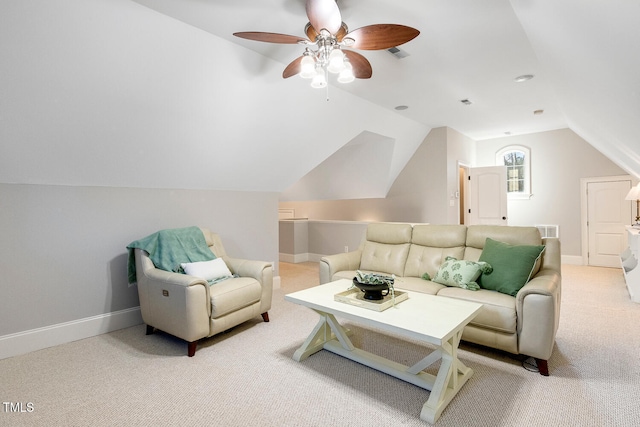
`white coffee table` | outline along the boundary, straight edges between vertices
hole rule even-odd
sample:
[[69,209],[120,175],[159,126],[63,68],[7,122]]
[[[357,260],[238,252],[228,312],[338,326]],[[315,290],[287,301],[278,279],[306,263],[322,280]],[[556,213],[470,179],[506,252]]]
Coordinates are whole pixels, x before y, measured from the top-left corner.
[[[339,280],[286,295],[285,300],[308,307],[320,314],[320,320],[307,339],[293,356],[294,360],[301,361],[323,349],[330,351],[420,387],[431,391],[429,398],[423,406],[420,418],[432,424],[438,419],[444,409],[474,372],[458,359],[457,352],[463,328],[475,317],[481,308],[481,304],[407,291],[409,296],[407,300],[381,312],[333,300],[335,295],[346,290],[352,285],[350,280]],[[345,328],[338,323],[335,316],[395,334],[435,345],[436,349],[412,366],[405,366],[357,348],[352,343]],[[439,360],[442,362],[436,376],[422,371]]]

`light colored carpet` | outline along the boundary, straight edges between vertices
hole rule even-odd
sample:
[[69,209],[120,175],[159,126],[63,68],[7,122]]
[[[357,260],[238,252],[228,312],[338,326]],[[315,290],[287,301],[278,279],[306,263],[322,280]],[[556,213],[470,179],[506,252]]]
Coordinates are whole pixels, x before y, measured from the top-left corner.
[[[186,343],[159,332],[148,337],[142,325],[0,361],[0,397],[3,402],[33,402],[33,412],[8,413],[0,406],[0,426],[196,426],[426,426],[418,417],[429,392],[322,350],[300,364],[291,357],[319,319],[315,312],[284,301],[284,294],[318,283],[317,263],[281,264],[282,288],[275,291],[270,324],[257,319],[201,343],[194,358],[186,357]],[[460,358],[476,372],[438,420],[436,426],[633,426],[640,420],[640,333],[640,305],[630,302],[620,270],[566,265],[563,269],[562,315],[554,354],[549,362],[550,378],[524,370],[516,356],[462,343]],[[355,345],[408,365],[423,357],[428,348],[349,323]]]

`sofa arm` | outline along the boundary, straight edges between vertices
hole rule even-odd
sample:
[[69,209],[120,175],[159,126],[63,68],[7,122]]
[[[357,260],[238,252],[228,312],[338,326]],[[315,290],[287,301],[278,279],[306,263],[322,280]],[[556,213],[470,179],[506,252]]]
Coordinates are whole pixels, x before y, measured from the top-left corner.
[[136,266],[139,298],[143,321],[148,325],[190,342],[192,342],[209,335],[210,331],[210,318],[211,310],[209,286],[205,280],[192,276],[167,271],[155,268],[148,257],[136,252]]
[[362,250],[353,251],[326,256],[321,258],[319,267],[320,271],[320,284],[328,283],[332,281],[335,273],[346,270],[355,270],[359,269],[362,255]]
[[553,350],[557,328],[559,324],[561,293],[561,275],[553,269],[543,269],[520,290],[516,296],[516,306],[518,322],[518,347],[519,353],[534,357],[539,359],[548,360]]
[[261,313],[265,313],[271,308],[273,289],[273,267],[272,263],[263,261],[239,259],[226,256],[223,258],[232,273],[236,274],[241,277],[251,277],[257,280],[262,285],[261,304]]

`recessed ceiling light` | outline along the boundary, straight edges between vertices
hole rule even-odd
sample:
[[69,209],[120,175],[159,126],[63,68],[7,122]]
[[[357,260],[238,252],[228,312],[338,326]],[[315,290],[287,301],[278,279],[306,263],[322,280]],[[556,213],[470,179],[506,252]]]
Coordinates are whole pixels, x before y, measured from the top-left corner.
[[540,115],[544,113],[544,110],[540,109],[536,110],[532,113],[535,115]]
[[534,75],[528,74],[524,75],[521,75],[515,78],[514,81],[520,83],[520,82],[524,82],[532,79],[533,77],[534,79]]
[[396,108],[394,109],[399,111],[408,109],[409,107],[405,105],[400,105],[395,107]]

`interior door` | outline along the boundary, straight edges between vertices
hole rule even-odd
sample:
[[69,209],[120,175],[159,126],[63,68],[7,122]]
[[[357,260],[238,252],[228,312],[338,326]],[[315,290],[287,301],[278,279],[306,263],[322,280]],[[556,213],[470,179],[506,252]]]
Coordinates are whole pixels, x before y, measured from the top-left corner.
[[507,204],[507,175],[506,166],[493,166],[487,167],[473,168],[469,169],[468,224],[508,225]]
[[604,181],[587,183],[587,216],[588,238],[588,265],[608,267],[620,267],[620,260],[619,256],[625,249],[627,245],[627,234],[624,226],[632,224],[632,207],[630,201],[626,201],[625,197],[632,185],[631,180],[621,180],[619,181]]

